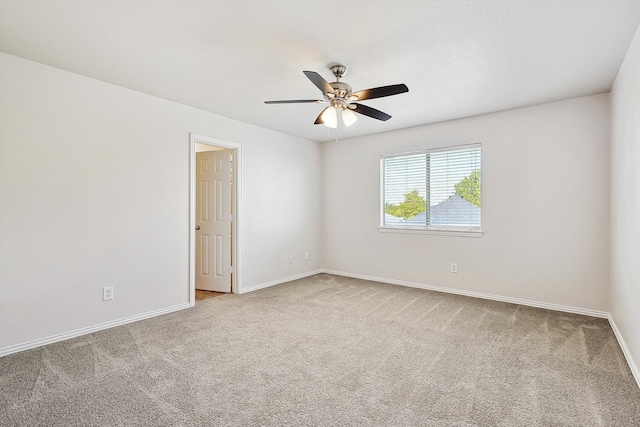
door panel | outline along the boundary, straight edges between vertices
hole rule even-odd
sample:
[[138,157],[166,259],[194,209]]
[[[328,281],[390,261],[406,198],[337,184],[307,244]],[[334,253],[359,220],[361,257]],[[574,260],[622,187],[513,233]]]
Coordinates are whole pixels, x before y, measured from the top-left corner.
[[209,275],[209,235],[200,235],[200,270],[201,276],[205,277]]
[[199,244],[196,249],[196,289],[210,290],[221,292],[231,292],[231,279],[230,275],[231,261],[230,253],[231,249],[231,202],[230,198],[231,172],[231,149],[196,153],[196,183],[197,187],[196,210],[196,237]]

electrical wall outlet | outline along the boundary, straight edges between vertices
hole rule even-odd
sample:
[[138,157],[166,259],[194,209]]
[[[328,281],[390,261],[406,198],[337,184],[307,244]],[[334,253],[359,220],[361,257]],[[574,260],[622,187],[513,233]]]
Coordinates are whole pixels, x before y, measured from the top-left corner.
[[458,272],[458,268],[457,263],[451,263],[451,265],[450,269],[451,273],[456,273]]
[[114,296],[114,288],[112,287],[103,287],[103,301],[112,300]]
[[294,259],[293,255],[289,255],[289,263],[292,264]]
[[309,253],[307,250],[304,254],[305,256],[305,260],[309,260],[310,256],[309,258]]

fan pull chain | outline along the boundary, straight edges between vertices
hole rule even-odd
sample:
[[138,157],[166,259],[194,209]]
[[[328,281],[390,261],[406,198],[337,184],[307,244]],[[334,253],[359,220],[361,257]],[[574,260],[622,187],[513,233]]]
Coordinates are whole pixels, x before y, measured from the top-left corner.
[[[338,142],[338,127],[336,127],[335,130],[335,142]],[[330,137],[331,128],[327,128],[327,137]]]

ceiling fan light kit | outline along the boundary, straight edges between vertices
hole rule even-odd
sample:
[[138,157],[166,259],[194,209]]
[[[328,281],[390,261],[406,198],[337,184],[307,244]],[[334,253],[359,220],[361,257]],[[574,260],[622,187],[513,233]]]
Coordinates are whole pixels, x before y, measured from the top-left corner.
[[340,111],[344,126],[350,126],[358,120],[355,112],[382,121],[389,120],[391,116],[383,112],[356,102],[371,99],[395,95],[408,92],[408,87],[403,84],[385,86],[353,92],[350,85],[339,80],[346,74],[346,67],[342,65],[333,65],[329,69],[334,74],[336,81],[329,83],[315,71],[302,71],[322,92],[324,99],[318,100],[295,100],[265,101],[266,104],[314,103],[329,103],[330,105],[321,111],[313,124],[322,124],[329,128],[338,128],[338,111]]
[[353,124],[357,121],[357,117],[353,112],[351,109],[344,109],[342,112],[342,118],[344,123],[347,127],[352,125]]
[[337,128],[337,112],[335,108],[331,106],[324,109],[320,116],[323,124],[329,128]]

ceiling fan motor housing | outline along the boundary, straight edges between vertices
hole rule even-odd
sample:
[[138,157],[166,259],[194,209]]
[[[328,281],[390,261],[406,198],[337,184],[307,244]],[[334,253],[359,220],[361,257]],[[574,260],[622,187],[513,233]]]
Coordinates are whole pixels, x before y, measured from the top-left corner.
[[[345,99],[352,91],[351,86],[346,83],[339,81],[346,73],[346,66],[337,64],[330,67],[330,71],[335,75],[336,81],[328,84],[335,90],[335,97]],[[329,98],[333,98],[333,96],[329,96]]]
[[352,87],[348,84],[343,82],[337,81],[335,82],[328,83],[334,90],[336,94],[336,97],[343,98],[343,99],[347,97],[352,91]]

